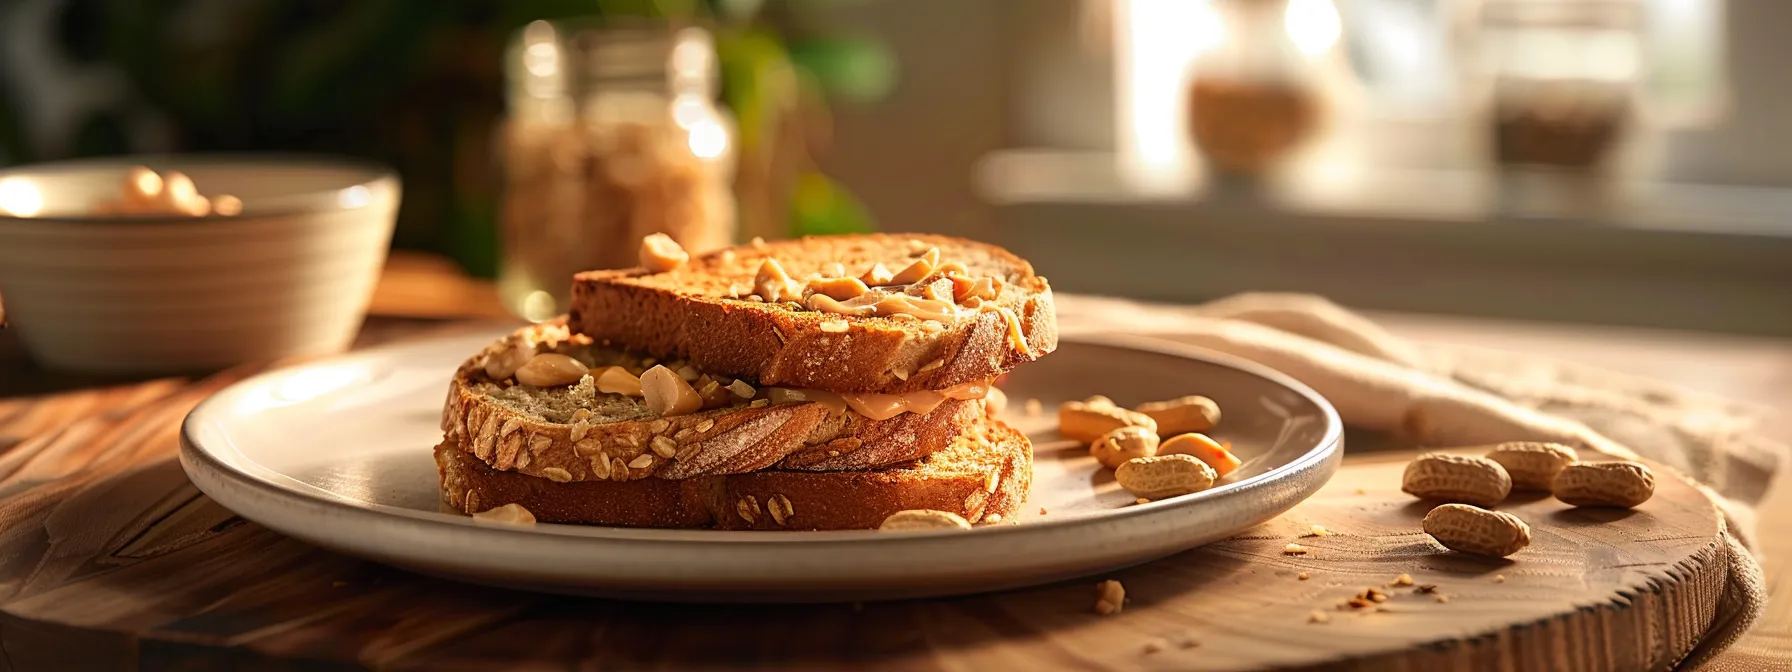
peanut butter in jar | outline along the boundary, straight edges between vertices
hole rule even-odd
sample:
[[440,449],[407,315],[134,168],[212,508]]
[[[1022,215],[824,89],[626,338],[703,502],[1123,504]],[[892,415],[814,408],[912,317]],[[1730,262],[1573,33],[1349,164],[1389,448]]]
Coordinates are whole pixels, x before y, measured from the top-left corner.
[[716,80],[714,44],[703,30],[662,25],[538,21],[524,28],[513,43],[509,60],[509,110],[501,134],[505,179],[499,221],[503,246],[498,281],[500,296],[513,313],[536,322],[567,311],[571,276],[580,271],[632,267],[638,264],[642,239],[660,233],[693,255],[731,245],[735,236],[735,203],[731,189],[734,155],[732,124],[714,102]]
[[1199,150],[1213,168],[1222,173],[1241,175],[1257,175],[1265,172],[1294,151],[1317,128],[1318,106],[1315,94],[1295,83],[1232,81],[1219,77],[1197,77],[1190,88],[1189,101],[1190,132]]

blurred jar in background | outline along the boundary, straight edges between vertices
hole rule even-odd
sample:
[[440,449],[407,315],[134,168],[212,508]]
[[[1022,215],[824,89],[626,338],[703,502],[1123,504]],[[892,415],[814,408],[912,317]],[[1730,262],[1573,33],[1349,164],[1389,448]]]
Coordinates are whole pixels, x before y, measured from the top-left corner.
[[1223,174],[1251,177],[1267,173],[1296,151],[1319,128],[1326,105],[1320,59],[1339,39],[1342,23],[1330,0],[1212,0],[1211,26],[1199,26],[1210,46],[1196,54],[1188,97],[1190,131],[1198,150],[1211,168]]
[[732,244],[735,233],[735,205],[730,185],[735,160],[732,122],[714,104],[717,80],[716,54],[710,34],[700,29],[536,21],[518,33],[507,54],[508,114],[501,131],[504,192],[500,215],[503,245],[497,285],[510,311],[535,322],[566,311],[572,274],[584,270],[635,266],[642,236],[665,233],[695,254]]
[[1487,94],[1494,158],[1501,165],[1589,169],[1601,166],[1616,148],[1631,120],[1641,81],[1642,40],[1640,35],[1641,9],[1634,1],[1589,2],[1566,0],[1490,0],[1483,5],[1475,47]]

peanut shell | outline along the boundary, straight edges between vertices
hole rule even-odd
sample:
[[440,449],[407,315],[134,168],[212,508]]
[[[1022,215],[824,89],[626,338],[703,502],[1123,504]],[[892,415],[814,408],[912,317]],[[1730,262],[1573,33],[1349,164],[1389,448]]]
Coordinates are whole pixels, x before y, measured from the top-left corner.
[[1444,504],[1432,510],[1423,520],[1422,529],[1446,547],[1456,551],[1491,557],[1507,557],[1528,546],[1531,540],[1530,529],[1524,521],[1508,513],[1495,512],[1463,504]]
[[1468,504],[1481,507],[1490,507],[1505,499],[1512,487],[1511,479],[1503,467],[1490,459],[1437,453],[1430,453],[1420,456],[1407,465],[1402,479],[1402,490],[1422,499],[1444,502]]

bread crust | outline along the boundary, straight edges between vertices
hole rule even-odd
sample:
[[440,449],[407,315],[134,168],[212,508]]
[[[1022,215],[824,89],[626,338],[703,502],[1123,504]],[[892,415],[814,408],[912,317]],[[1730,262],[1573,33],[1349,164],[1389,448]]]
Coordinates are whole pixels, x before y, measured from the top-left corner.
[[[1050,287],[1025,261],[998,247],[947,236],[888,234],[817,237],[712,252],[692,260],[685,268],[661,274],[638,269],[591,271],[575,275],[569,324],[573,330],[603,342],[621,343],[657,357],[686,359],[708,372],[753,378],[765,384],[849,392],[895,393],[944,389],[957,385],[988,380],[1056,349],[1057,331]],[[975,259],[975,271],[1003,277],[1007,287],[995,305],[1014,315],[1026,349],[1013,346],[1007,315],[993,310],[973,313],[937,331],[920,324],[877,317],[844,317],[728,297],[726,288],[750,282],[753,270],[768,256],[794,268],[816,267],[848,249],[858,258],[885,249],[888,262],[899,262],[917,248],[939,247],[942,260]],[[829,331],[821,325],[843,322],[845,331]]]
[[992,521],[992,513],[1011,521],[1027,498],[1032,479],[1032,448],[1024,434],[991,419],[977,445],[874,471],[832,472],[767,471],[676,480],[649,478],[622,482],[598,481],[559,483],[510,471],[495,470],[466,451],[445,442],[435,450],[445,505],[469,514],[515,503],[529,510],[539,522],[639,527],[708,528],[731,530],[816,530],[877,528],[888,515],[906,509],[931,509],[953,512],[973,521]]
[[[789,402],[758,407],[741,405],[678,416],[600,423],[561,423],[531,418],[498,402],[479,388],[491,384],[483,369],[483,358],[511,339],[527,338],[534,342],[565,342],[570,338],[559,325],[550,323],[525,327],[463,363],[451,381],[441,420],[446,442],[469,453],[493,469],[567,481],[677,479],[756,471],[776,466],[796,470],[862,470],[922,458],[948,445],[954,436],[983,415],[982,401],[948,399],[928,414],[905,413],[883,420],[873,420],[847,409],[838,412],[819,402]],[[676,453],[669,459],[653,450],[655,437],[674,442]]]

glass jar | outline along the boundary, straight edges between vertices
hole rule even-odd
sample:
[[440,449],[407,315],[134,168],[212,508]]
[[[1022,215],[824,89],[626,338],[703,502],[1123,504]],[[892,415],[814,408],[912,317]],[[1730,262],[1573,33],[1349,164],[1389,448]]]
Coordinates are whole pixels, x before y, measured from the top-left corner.
[[1601,166],[1614,151],[1631,119],[1639,87],[1642,55],[1640,6],[1633,2],[1588,3],[1565,0],[1490,0],[1483,5],[1475,41],[1480,80],[1487,96],[1494,158],[1500,165],[1590,169]]
[[1202,17],[1214,25],[1195,28],[1208,44],[1195,54],[1188,95],[1190,134],[1209,167],[1224,175],[1257,176],[1270,170],[1314,135],[1324,110],[1323,59],[1341,37],[1341,21],[1330,0],[1212,0],[1213,13]]
[[571,277],[582,270],[635,267],[642,237],[664,232],[694,254],[733,244],[736,206],[730,188],[734,163],[733,122],[714,105],[718,65],[711,35],[698,28],[538,21],[527,25],[511,43],[506,62],[508,111],[501,133],[504,192],[499,218],[503,244],[498,282],[501,298],[513,313],[535,322],[568,310]]

